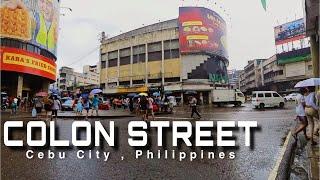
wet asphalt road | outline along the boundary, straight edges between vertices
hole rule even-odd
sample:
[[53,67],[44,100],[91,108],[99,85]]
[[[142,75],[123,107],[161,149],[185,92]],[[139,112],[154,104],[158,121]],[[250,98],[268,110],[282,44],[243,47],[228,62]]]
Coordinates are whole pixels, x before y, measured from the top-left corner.
[[[1,179],[164,179],[267,179],[279,155],[285,137],[288,131],[295,125],[294,118],[294,107],[292,103],[288,103],[285,109],[267,109],[264,111],[254,110],[247,104],[241,107],[227,107],[221,108],[203,107],[200,109],[203,116],[202,120],[210,120],[214,121],[223,120],[252,120],[257,121],[260,128],[255,131],[254,136],[254,147],[244,147],[244,133],[243,128],[233,133],[236,137],[236,144],[241,146],[238,148],[229,149],[217,147],[208,148],[204,150],[204,159],[200,158],[201,149],[198,147],[187,147],[183,145],[178,149],[172,147],[170,130],[165,133],[167,142],[167,148],[169,157],[171,157],[171,150],[175,150],[177,157],[179,152],[187,152],[187,159],[180,161],[175,156],[175,159],[170,158],[166,159],[162,158],[147,159],[144,152],[142,158],[135,159],[135,149],[129,146],[127,141],[128,139],[127,126],[129,121],[134,120],[139,120],[139,118],[124,118],[103,120],[103,119],[89,119],[90,122],[100,120],[105,127],[108,127],[109,121],[114,121],[118,131],[118,148],[106,147],[97,147],[92,149],[92,158],[89,159],[90,150],[85,150],[86,156],[84,159],[78,159],[76,154],[79,149],[75,147],[71,149],[58,149],[50,148],[55,154],[56,158],[52,159],[48,159],[47,155],[48,149],[36,150],[34,159],[27,159],[25,155],[26,151],[33,148],[28,147],[23,149],[11,149],[3,145],[3,133],[1,139]],[[59,139],[67,139],[71,140],[71,129],[72,119],[60,119],[56,121],[59,129]],[[176,118],[173,120],[191,121],[196,121],[185,119],[189,116],[188,107],[177,109],[174,115],[158,115],[159,120],[172,120],[168,117]],[[156,145],[157,138],[155,129],[151,129],[149,135],[152,143],[149,148],[156,154],[158,149],[164,152],[162,148]],[[111,152],[108,161],[104,162],[103,158],[97,159],[95,155],[96,151],[102,152]],[[25,132],[20,131],[14,134],[14,138],[21,139],[25,139]],[[190,162],[188,152],[197,152],[198,158]],[[36,152],[45,152],[45,159],[38,159]],[[207,159],[207,152],[215,152],[215,159]],[[228,158],[228,152],[235,152],[236,158],[232,160]],[[65,159],[58,159],[58,152],[66,152]],[[219,158],[219,152],[224,152],[227,156],[223,159]],[[2,118],[2,125],[6,120]],[[215,129],[213,132],[215,141]]]

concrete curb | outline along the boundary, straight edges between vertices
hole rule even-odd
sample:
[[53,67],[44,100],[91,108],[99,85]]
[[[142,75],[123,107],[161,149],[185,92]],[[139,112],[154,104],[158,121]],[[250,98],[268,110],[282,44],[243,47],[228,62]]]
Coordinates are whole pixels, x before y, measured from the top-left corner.
[[293,137],[292,136],[290,131],[287,136],[283,146],[279,157],[274,168],[273,169],[270,174],[268,180],[280,180],[289,179],[290,173],[290,168],[293,161],[294,157],[293,155],[296,149],[297,145],[297,143]]

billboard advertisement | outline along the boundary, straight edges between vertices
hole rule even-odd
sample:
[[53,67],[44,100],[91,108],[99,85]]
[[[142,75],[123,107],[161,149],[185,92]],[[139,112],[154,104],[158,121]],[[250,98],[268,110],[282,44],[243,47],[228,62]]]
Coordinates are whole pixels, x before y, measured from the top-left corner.
[[1,62],[1,70],[7,71],[11,71],[25,73],[39,76],[47,78],[53,81],[57,80],[56,79],[56,65],[54,61],[43,56],[28,52],[20,49],[10,48],[1,48],[0,54]]
[[228,56],[227,52],[226,35],[226,24],[224,20],[215,12],[206,8],[200,7],[179,7],[179,37],[180,49],[181,53],[189,53],[204,52],[216,54],[227,58]]
[[6,0],[1,2],[0,13],[1,28],[0,29],[0,36],[3,37],[18,39],[35,45],[45,49],[49,51],[56,56],[57,42],[58,37],[59,11],[59,4],[58,0]]
[[293,41],[301,39],[305,37],[305,30],[304,21],[302,18],[291,22],[290,22],[277,26],[274,28],[275,40],[275,44],[278,45]]

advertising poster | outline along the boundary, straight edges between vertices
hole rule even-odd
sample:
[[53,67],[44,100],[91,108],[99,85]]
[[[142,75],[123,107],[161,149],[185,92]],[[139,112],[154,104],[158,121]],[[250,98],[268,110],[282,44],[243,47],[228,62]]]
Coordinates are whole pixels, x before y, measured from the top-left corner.
[[226,24],[224,20],[215,12],[206,8],[200,7],[179,7],[179,35],[180,49],[181,53],[187,53],[204,52],[211,53],[219,55],[223,57],[228,57],[226,43]]
[[274,28],[275,38],[275,44],[278,45],[293,41],[301,39],[305,37],[305,28],[304,21],[303,19],[300,19],[290,22],[277,26]]
[[22,40],[48,50],[56,56],[57,42],[58,37],[59,11],[59,4],[58,0],[6,0],[1,2],[0,13],[1,26],[0,31],[0,36],[3,37],[12,38]]

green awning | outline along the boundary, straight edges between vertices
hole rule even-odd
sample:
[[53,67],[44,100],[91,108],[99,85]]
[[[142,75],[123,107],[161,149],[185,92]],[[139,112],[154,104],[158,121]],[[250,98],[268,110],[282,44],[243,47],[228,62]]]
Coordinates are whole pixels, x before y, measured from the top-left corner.
[[278,59],[278,64],[285,64],[290,63],[303,61],[307,61],[311,60],[311,54],[308,54],[304,55],[291,57],[281,58]]

